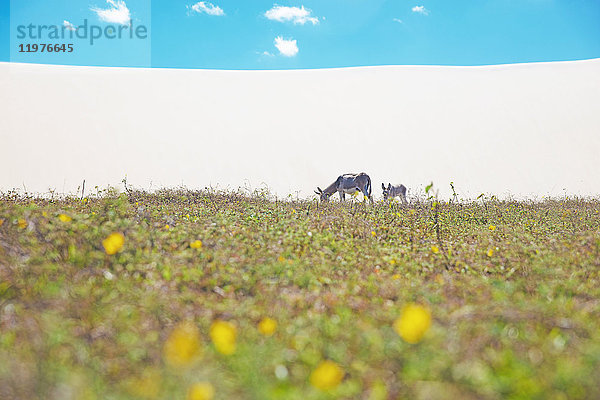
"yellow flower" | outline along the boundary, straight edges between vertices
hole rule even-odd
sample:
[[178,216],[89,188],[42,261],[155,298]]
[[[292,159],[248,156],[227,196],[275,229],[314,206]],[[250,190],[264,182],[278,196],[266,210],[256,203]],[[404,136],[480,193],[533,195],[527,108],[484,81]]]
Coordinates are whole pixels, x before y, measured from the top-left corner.
[[65,214],[59,214],[58,217],[60,220],[61,221],[67,223],[65,222],[69,222],[73,219],[71,217]]
[[431,251],[436,254],[439,253],[439,248],[437,246],[433,245],[431,247]]
[[175,327],[167,339],[163,347],[163,355],[167,363],[172,366],[177,367],[187,366],[197,359],[201,352],[200,333],[196,325],[191,322],[182,322]]
[[376,236],[376,232],[375,231],[371,231],[372,236],[375,237]]
[[43,217],[47,217],[48,215],[46,211],[42,211],[42,215]]
[[397,280],[401,278],[401,275],[399,274],[394,274],[392,277],[393,280]]
[[265,317],[260,321],[258,325],[258,329],[261,334],[265,336],[272,336],[275,332],[277,328],[277,320],[276,322],[273,318]]
[[490,225],[489,228],[490,231],[494,231],[496,228],[496,226],[494,225]]
[[203,246],[202,241],[198,240],[196,240],[190,243],[190,247],[194,249],[199,249]]
[[106,239],[104,239],[102,243],[105,250],[108,255],[112,255],[115,254],[121,250],[124,244],[125,236],[121,233],[118,232],[110,234]]
[[325,360],[319,364],[315,370],[310,374],[310,381],[311,385],[321,390],[329,390],[338,386],[341,382],[344,376],[344,372],[342,368],[334,362],[329,360]]
[[187,400],[212,400],[214,396],[215,390],[212,384],[208,382],[198,382],[191,386],[189,390],[188,389]]
[[167,223],[164,227],[166,230],[170,229],[170,227]]
[[488,257],[492,257],[494,253],[493,249],[489,249],[487,253],[487,255]]
[[0,226],[2,226],[4,222],[4,219],[0,219]]
[[413,344],[418,343],[423,337],[428,330],[431,324],[431,314],[428,309],[421,305],[411,303],[404,307],[399,318],[394,323],[394,330],[407,342]]
[[18,219],[18,225],[21,229],[25,229],[26,228],[28,224],[26,220],[21,218],[22,219]]
[[229,322],[220,320],[216,320],[210,327],[210,337],[217,351],[226,355],[230,355],[234,353],[236,348],[236,339],[237,331],[235,325]]

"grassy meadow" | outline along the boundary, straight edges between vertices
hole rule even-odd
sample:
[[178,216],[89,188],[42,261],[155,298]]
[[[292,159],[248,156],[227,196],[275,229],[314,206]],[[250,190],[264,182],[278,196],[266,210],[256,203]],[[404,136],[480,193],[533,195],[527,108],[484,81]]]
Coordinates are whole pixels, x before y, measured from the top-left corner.
[[69,197],[53,200],[8,192],[0,195],[0,399],[356,399],[600,399],[600,200],[567,198],[535,201],[502,201],[484,196],[474,201],[441,201],[424,196],[404,206],[396,202],[375,204],[278,200],[264,192],[242,193],[176,189],[154,192],[107,190],[82,198]]

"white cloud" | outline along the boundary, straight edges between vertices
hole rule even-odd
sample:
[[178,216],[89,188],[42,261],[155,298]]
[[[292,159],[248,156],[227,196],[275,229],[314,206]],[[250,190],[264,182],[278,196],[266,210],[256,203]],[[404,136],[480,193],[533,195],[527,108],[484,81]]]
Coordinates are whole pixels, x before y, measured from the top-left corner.
[[412,8],[412,12],[419,13],[425,15],[429,15],[429,10],[427,9],[423,6],[415,6]]
[[109,7],[105,9],[101,9],[96,7],[91,8],[91,11],[95,12],[102,21],[110,23],[114,23],[124,25],[130,25],[131,16],[130,11],[127,7],[125,2],[121,0],[107,0]]
[[274,20],[280,22],[287,22],[291,21],[295,24],[299,24],[303,25],[308,22],[310,22],[314,25],[318,24],[319,20],[317,17],[311,16],[312,10],[307,9],[303,6],[299,7],[291,7],[275,5],[272,8],[265,12],[264,16],[270,20]]
[[280,54],[287,57],[292,57],[297,54],[299,50],[297,45],[297,41],[294,39],[290,39],[288,40],[284,39],[280,36],[275,38],[274,43],[275,47],[279,50]]
[[198,13],[205,13],[209,15],[216,16],[221,16],[225,15],[224,10],[218,6],[216,6],[209,2],[201,1],[191,6],[192,10]]
[[66,29],[71,31],[75,31],[79,28],[73,25],[73,24],[66,20],[63,21],[63,26],[67,28]]
[[404,22],[402,20],[397,18],[393,18],[393,21],[397,22],[401,24]]

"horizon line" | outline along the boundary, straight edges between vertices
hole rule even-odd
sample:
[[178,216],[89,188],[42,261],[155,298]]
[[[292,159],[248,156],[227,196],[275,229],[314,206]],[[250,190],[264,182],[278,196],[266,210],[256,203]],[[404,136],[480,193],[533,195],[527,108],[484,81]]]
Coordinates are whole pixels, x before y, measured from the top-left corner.
[[473,64],[469,65],[455,64],[382,64],[329,67],[301,68],[276,68],[272,69],[248,68],[207,68],[148,66],[113,66],[91,65],[65,64],[53,64],[26,62],[0,61],[0,64],[27,65],[36,66],[63,67],[94,68],[119,69],[170,70],[205,71],[211,71],[254,72],[300,71],[340,70],[345,69],[370,68],[387,67],[412,67],[471,68],[502,67],[545,64],[566,63],[572,63],[596,61],[600,61],[600,57],[593,58],[589,58],[569,60],[541,61],[531,61],[510,63],[488,64]]

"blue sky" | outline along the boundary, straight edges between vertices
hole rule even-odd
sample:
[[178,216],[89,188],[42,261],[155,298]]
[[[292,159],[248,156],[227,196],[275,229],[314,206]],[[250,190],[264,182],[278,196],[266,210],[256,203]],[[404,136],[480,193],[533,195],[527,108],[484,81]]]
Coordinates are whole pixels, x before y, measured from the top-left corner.
[[[268,69],[317,68],[374,65],[479,65],[600,58],[600,0],[308,0],[304,1],[220,0],[205,2],[178,0],[53,0],[0,0],[0,60],[7,61],[84,65],[235,69]],[[85,20],[97,30],[125,28],[130,30],[143,26],[148,32],[145,37],[112,39],[102,36],[91,46],[89,36],[83,39],[18,38],[18,25],[73,27],[80,33]],[[20,53],[18,45],[30,43],[74,44],[73,53]]]

